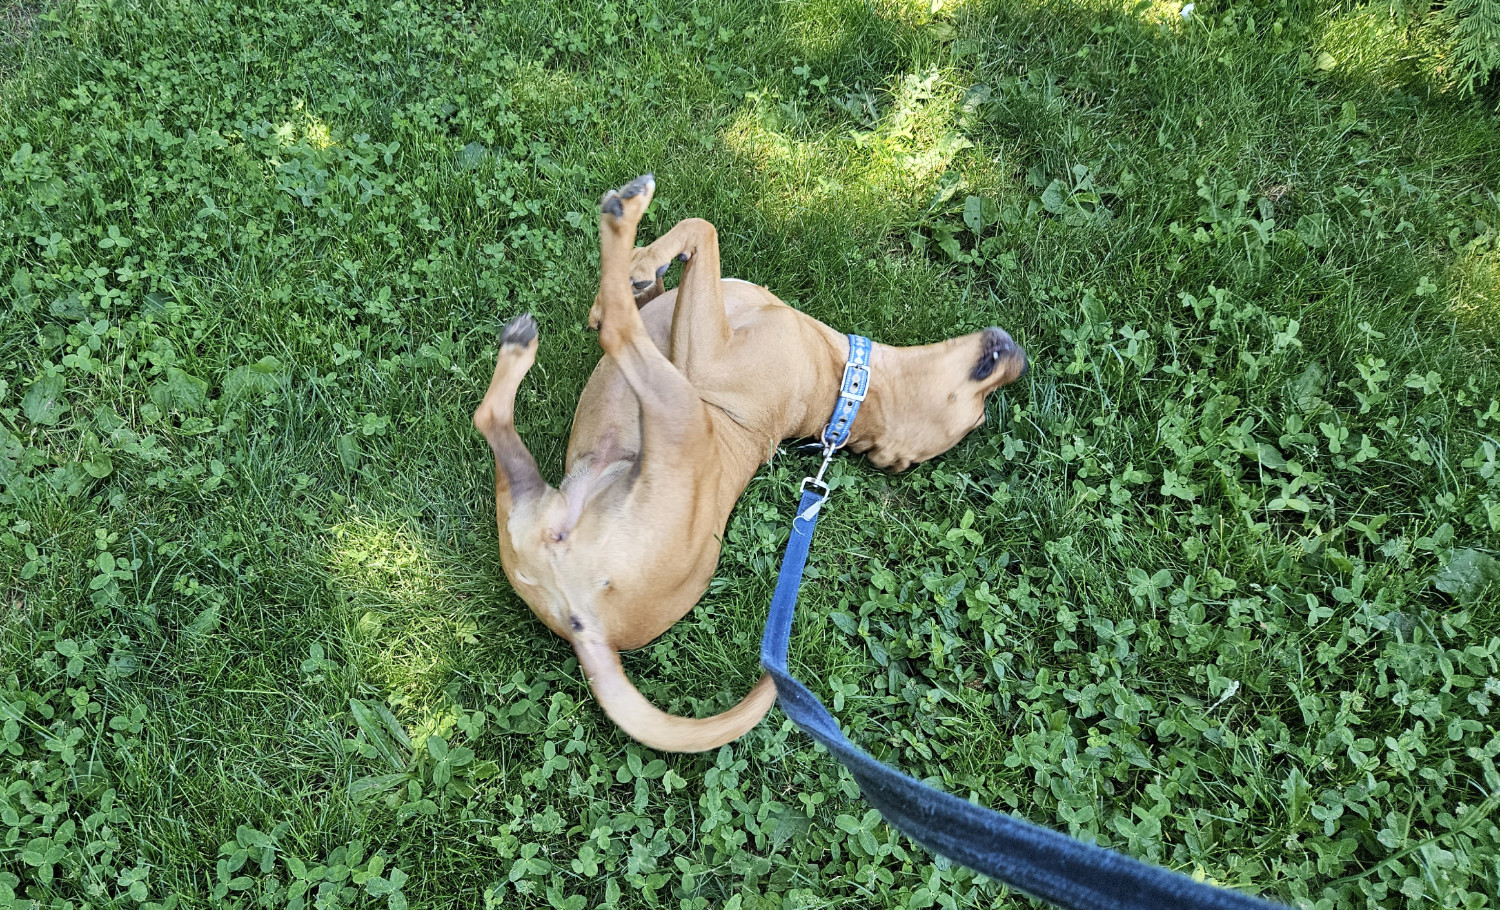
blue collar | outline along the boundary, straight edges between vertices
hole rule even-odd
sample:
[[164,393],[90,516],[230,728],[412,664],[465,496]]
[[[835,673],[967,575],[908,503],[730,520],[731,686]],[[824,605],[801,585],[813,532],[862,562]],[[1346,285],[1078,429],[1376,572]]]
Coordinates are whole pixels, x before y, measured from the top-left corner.
[[854,421],[867,394],[870,382],[869,366],[872,352],[872,341],[862,336],[848,334],[849,354],[844,368],[838,399],[829,421],[821,435],[821,440],[826,456],[846,444]]
[[853,423],[868,392],[871,377],[869,368],[873,345],[868,338],[851,334],[847,336],[849,344],[849,353],[844,369],[837,401],[829,421],[820,435],[820,443],[823,453],[822,463],[815,476],[804,478],[801,488],[805,493],[810,485],[820,491],[809,510],[802,512],[803,519],[815,517],[818,508],[829,493],[829,488],[823,479],[835,453],[847,443]]

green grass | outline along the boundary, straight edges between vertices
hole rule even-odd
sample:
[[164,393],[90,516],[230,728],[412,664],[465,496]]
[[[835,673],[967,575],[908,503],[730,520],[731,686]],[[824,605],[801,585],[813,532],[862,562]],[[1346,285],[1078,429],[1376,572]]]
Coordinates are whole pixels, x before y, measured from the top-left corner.
[[[598,273],[593,209],[600,191],[652,169],[660,191],[642,235],[696,215],[719,225],[726,273],[757,281],[830,325],[892,343],[922,343],[998,323],[1028,347],[1032,371],[992,400],[990,423],[941,459],[895,477],[843,459],[806,582],[792,660],[864,748],[946,789],[1168,866],[1306,907],[1487,907],[1497,904],[1500,531],[1500,202],[1500,126],[1491,97],[1463,103],[1440,91],[1426,49],[1380,5],[1165,3],[652,2],[445,4],[77,0],[1,11],[0,237],[0,906],[217,906],[632,907],[1018,906],[1024,899],[929,856],[869,817],[848,776],[778,714],[716,755],[654,756],[603,719],[569,653],[508,589],[497,558],[489,454],[470,424],[505,318],[535,312],[544,340],[517,407],[523,436],[556,479],[574,402],[599,353],[583,322]],[[788,446],[751,485],[732,519],[715,585],[687,620],[625,663],[645,693],[671,711],[705,713],[733,704],[755,680],[757,643],[797,481],[813,464]]]

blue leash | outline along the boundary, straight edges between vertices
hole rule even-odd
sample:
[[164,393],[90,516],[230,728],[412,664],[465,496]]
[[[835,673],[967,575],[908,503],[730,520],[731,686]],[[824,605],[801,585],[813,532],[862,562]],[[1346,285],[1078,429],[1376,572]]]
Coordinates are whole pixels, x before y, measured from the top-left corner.
[[822,478],[834,454],[844,443],[869,386],[870,340],[850,334],[850,352],[833,417],[823,435],[824,459],[816,477],[805,480],[776,586],[761,649],[761,662],[774,679],[783,712],[851,771],[865,798],[892,826],[930,850],[982,874],[1069,910],[1277,910],[1281,905],[1195,881],[1186,876],[971,803],[932,788],[876,760],[848,741],[820,700],[790,673],[787,663],[789,639],[798,591],[819,511],[829,492]]

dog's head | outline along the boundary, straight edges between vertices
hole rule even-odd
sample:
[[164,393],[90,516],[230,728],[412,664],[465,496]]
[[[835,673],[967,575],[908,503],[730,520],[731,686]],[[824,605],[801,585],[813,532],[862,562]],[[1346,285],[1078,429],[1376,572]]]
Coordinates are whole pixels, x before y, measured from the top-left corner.
[[863,407],[874,412],[867,417],[863,410],[856,423],[867,421],[868,432],[857,431],[850,448],[864,453],[879,467],[899,471],[945,452],[985,422],[985,404],[988,394],[1022,376],[1029,365],[1024,350],[1004,330],[994,327],[931,345],[901,348],[876,345],[870,398]]

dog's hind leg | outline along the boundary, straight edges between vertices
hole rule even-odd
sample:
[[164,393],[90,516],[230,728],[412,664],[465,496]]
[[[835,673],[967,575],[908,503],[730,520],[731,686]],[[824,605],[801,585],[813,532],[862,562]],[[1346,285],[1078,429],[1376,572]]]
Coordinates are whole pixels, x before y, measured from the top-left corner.
[[514,423],[514,401],[520,383],[534,362],[538,343],[536,322],[527,314],[511,320],[503,329],[501,346],[491,384],[473,417],[473,424],[485,437],[495,456],[497,505],[502,514],[508,514],[514,504],[533,500],[549,487],[538,471],[533,457],[516,431]]
[[601,271],[599,290],[589,316],[589,326],[599,329],[601,348],[614,358],[641,408],[642,452],[639,468],[644,476],[672,467],[684,444],[701,443],[710,429],[704,405],[690,382],[660,350],[650,336],[632,296],[630,281],[631,259],[637,225],[654,192],[654,180],[648,174],[604,195],[600,205]]
[[679,287],[670,339],[670,359],[696,385],[703,381],[720,361],[732,335],[722,294],[720,256],[716,227],[702,218],[689,218],[680,222],[650,245],[634,250],[632,258],[632,287],[637,288],[648,279],[659,282],[674,259],[686,262]]

